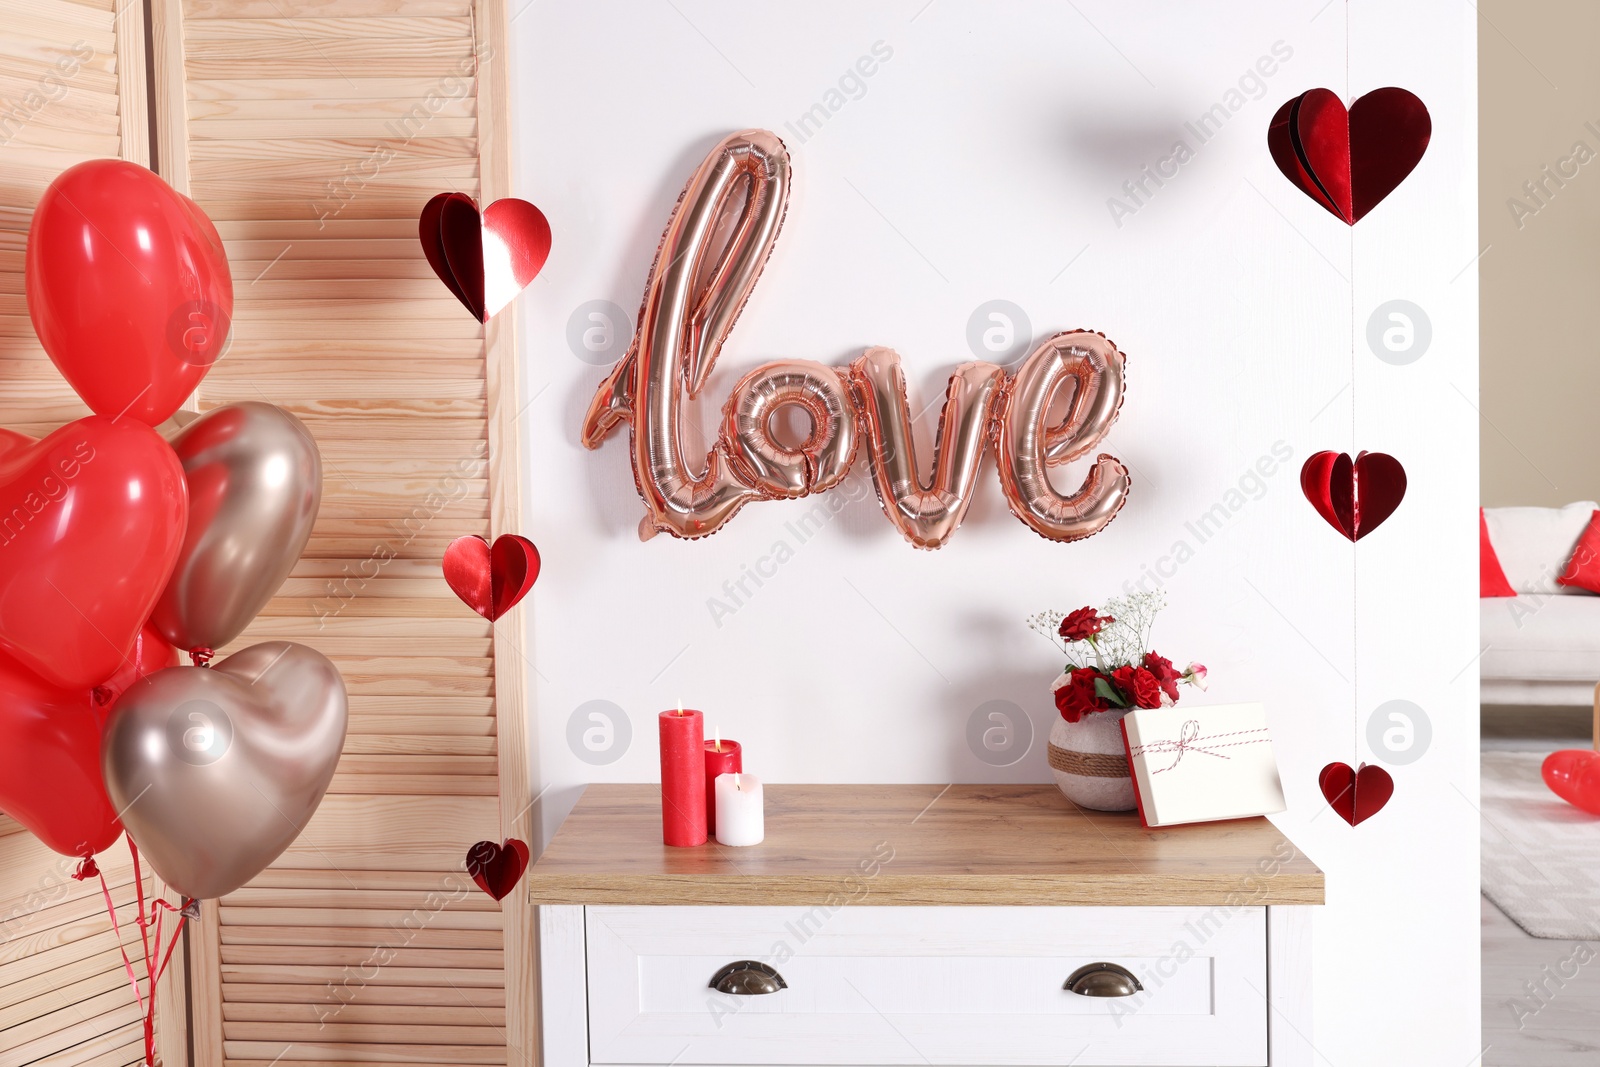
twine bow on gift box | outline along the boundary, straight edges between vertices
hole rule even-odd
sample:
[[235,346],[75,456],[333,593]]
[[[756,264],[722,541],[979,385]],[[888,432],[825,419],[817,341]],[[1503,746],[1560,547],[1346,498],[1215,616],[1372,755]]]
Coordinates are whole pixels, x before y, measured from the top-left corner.
[[[1225,760],[1231,757],[1215,749],[1234,747],[1270,741],[1265,727],[1201,737],[1199,720],[1190,719],[1183,724],[1178,738],[1153,741],[1133,747],[1130,751],[1131,758],[1158,753],[1174,753],[1174,760],[1167,766],[1153,770],[1152,774],[1170,771],[1178,766],[1187,752],[1194,751]],[[1230,741],[1220,744],[1215,743],[1231,737],[1249,737],[1249,740]]]

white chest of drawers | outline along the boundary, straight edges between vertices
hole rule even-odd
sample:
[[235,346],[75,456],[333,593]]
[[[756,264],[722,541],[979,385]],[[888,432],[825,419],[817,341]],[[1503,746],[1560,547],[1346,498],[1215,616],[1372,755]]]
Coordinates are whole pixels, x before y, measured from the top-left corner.
[[620,1065],[847,1067],[928,1064],[1074,1064],[1080,1067],[1310,1067],[1309,913],[1322,898],[1322,874],[1264,819],[1146,832],[1134,817],[1079,811],[1047,786],[771,786],[768,791],[768,840],[752,848],[668,849],[659,842],[659,795],[654,786],[593,786],[529,875],[531,901],[539,906],[541,1035],[545,1067]]

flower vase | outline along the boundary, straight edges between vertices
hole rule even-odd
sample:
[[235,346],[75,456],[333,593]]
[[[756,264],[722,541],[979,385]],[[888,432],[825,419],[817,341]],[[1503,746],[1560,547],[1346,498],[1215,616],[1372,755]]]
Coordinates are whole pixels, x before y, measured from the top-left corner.
[[1138,807],[1120,722],[1128,711],[1119,709],[1088,713],[1075,723],[1058,717],[1051,730],[1048,745],[1048,761],[1057,786],[1067,798],[1082,807],[1104,811],[1129,811]]

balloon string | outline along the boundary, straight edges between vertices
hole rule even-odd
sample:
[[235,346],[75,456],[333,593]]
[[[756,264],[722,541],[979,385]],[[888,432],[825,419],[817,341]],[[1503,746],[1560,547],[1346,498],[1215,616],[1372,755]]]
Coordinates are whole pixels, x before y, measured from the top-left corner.
[[141,868],[137,847],[130,835],[125,834],[132,861],[138,907],[136,923],[139,927],[143,946],[147,977],[151,961],[150,939],[145,916],[145,901]]
[[193,665],[197,667],[204,667],[209,666],[209,662],[214,656],[214,651],[208,647],[201,646],[190,650],[190,654]]
[[[148,1004],[143,998],[131,960],[123,944],[120,925],[105,876],[90,857],[85,858],[78,871],[84,877],[98,875],[103,895],[124,967],[143,1017],[143,1035],[147,1067],[155,1066],[155,1017],[158,984],[171,960],[188,917],[188,911],[195,903],[194,898],[186,897],[178,907],[161,898],[152,899],[146,911],[141,865],[136,846],[130,836],[128,842],[135,881],[138,911],[136,919],[143,943],[145,972],[150,994]],[[164,953],[161,949],[164,912],[174,912],[178,918]]]
[[104,898],[119,951],[121,953],[127,975],[136,997],[136,1002],[143,1013],[144,1003],[133,967],[122,941],[120,926],[104,874],[97,869],[94,873],[99,876]]

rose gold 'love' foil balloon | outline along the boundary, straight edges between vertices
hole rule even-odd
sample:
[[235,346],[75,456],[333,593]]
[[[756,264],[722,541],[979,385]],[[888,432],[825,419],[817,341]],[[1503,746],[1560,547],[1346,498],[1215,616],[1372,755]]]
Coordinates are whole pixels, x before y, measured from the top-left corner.
[[[662,530],[687,539],[711,534],[747,502],[764,498],[761,491],[741,483],[731,468],[730,442],[721,436],[706,458],[702,474],[689,468],[678,433],[683,399],[697,396],[711,372],[718,353],[756,283],[776,241],[785,213],[791,176],[789,156],[781,140],[769,131],[746,130],[725,138],[692,175],[665,229],[648,281],[633,346],[602,385],[586,413],[582,440],[593,449],[621,422],[632,420],[634,473],[649,512],[640,528],[644,538]],[[645,405],[640,418],[634,419],[634,404]]]
[[[1117,458],[1100,454],[1077,492],[1062,495],[1050,482],[1046,468],[1084,456],[1099,444],[1117,417],[1124,391],[1124,356],[1100,333],[1073,331],[1052,336],[1027,357],[1011,383],[1000,419],[998,446],[1001,485],[1012,513],[1046,539],[1065,542],[1082,539],[1101,531],[1123,507],[1130,487],[1129,471]],[[1065,419],[1053,428],[1047,421],[1052,404],[1062,389],[1068,389]]]
[[992,413],[1001,396],[1006,374],[1000,367],[980,361],[959,365],[949,381],[936,440],[931,483],[923,484],[915,451],[905,380],[898,354],[886,347],[873,347],[851,364],[851,375],[859,396],[878,496],[886,517],[917,548],[932,549],[943,546],[959,527],[971,503],[983,456],[989,440]]

